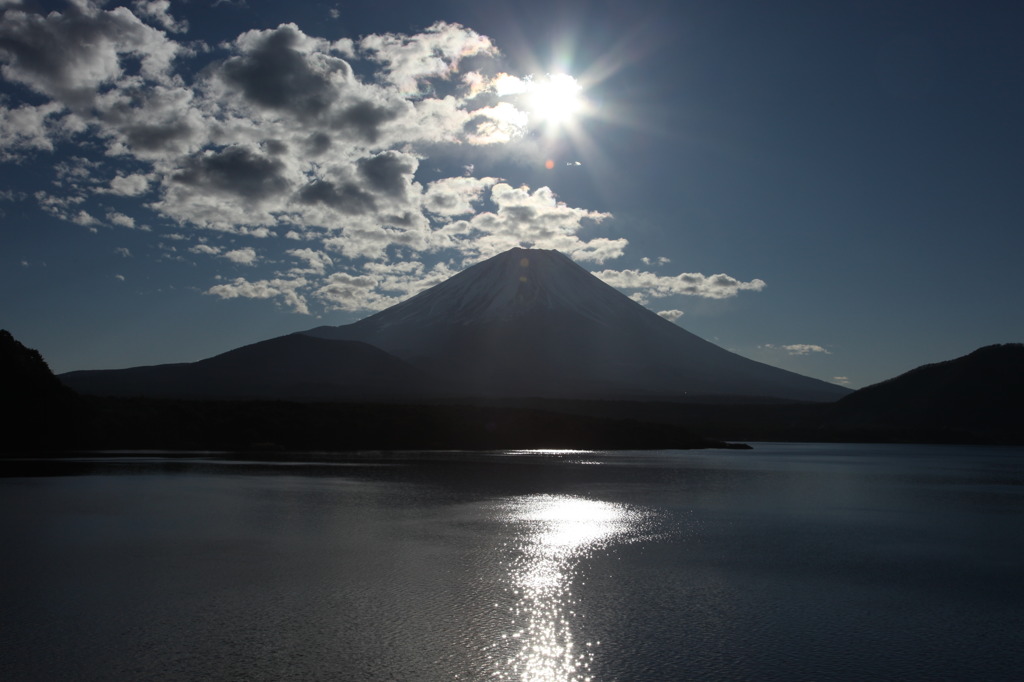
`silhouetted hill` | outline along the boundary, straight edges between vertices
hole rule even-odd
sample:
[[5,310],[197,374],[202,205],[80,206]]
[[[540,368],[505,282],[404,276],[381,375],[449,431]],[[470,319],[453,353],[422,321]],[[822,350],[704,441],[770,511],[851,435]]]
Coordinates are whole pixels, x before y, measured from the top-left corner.
[[249,345],[198,362],[138,367],[119,370],[88,370],[62,374],[60,378],[66,385],[82,393],[109,396],[135,396],[214,399],[331,400],[385,400],[399,395],[408,401],[444,394],[444,387],[421,370],[379,349],[361,342],[322,339],[299,334],[293,334]]
[[535,406],[555,411],[599,417],[627,418],[689,429],[711,438],[733,441],[855,442],[1024,444],[1024,343],[987,346],[961,358],[920,367],[894,378],[860,390],[834,403],[750,403],[708,400],[689,402],[584,401],[534,401]]
[[55,377],[40,353],[21,344],[6,330],[0,330],[0,411],[6,426],[0,439],[0,452],[32,451],[70,446],[81,440],[84,416],[78,397]]
[[682,449],[727,447],[724,442],[703,438],[682,427],[634,420],[567,414],[553,411],[495,405],[411,405],[352,403],[299,403],[289,402],[92,398],[97,420],[93,448],[128,450],[138,449],[267,451],[448,450],[482,450],[552,448],[587,449]]
[[[200,362],[106,371],[71,372],[60,377],[70,386],[98,397],[90,400],[93,422],[87,447],[102,449],[189,449],[328,450],[564,448],[626,449],[724,447],[724,443],[703,438],[678,425],[623,418],[568,414],[558,411],[506,405],[428,404],[446,389],[423,371],[363,342],[321,339],[296,333],[243,347]],[[389,404],[388,399],[399,395],[416,404]]]
[[1024,344],[1015,343],[983,347],[963,357],[920,367],[892,379],[862,389],[836,402],[821,426],[860,441],[866,438],[889,440],[1023,443],[1022,428],[1024,421]]

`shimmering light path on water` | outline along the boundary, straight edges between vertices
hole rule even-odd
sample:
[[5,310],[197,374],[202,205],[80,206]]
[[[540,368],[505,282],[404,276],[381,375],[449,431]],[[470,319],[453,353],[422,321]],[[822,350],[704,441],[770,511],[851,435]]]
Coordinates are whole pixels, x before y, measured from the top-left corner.
[[1017,448],[757,444],[753,451],[304,454],[273,462],[221,454],[90,458],[73,461],[0,461],[0,667],[4,680],[244,679],[253,681],[360,680],[565,682],[583,680],[1019,680],[1024,664],[1024,543],[1024,450]]
[[612,542],[626,542],[637,539],[648,525],[652,513],[624,505],[561,495],[534,495],[510,500],[501,505],[501,517],[519,529],[517,542],[506,548],[510,588],[515,596],[509,633],[503,631],[501,638],[514,640],[513,654],[504,660],[494,660],[496,680],[535,680],[539,682],[572,682],[592,679],[593,648],[601,642],[579,642],[574,635],[574,622],[584,616],[576,611],[576,600],[572,591],[577,563],[580,559]]

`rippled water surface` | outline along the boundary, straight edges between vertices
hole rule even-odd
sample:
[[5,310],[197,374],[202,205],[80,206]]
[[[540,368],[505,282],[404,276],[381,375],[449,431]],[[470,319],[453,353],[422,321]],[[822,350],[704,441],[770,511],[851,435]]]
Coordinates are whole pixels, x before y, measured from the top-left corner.
[[475,680],[708,680],[1021,679],[1024,651],[1024,450],[1002,448],[762,444],[751,451],[641,452],[373,453],[357,455],[295,455],[287,462],[264,462],[212,454],[184,458],[159,455],[0,463],[0,668],[4,679]]

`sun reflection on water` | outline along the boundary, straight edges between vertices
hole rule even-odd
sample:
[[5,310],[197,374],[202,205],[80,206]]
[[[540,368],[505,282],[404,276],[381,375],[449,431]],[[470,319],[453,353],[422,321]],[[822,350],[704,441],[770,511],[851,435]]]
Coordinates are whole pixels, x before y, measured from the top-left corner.
[[634,539],[650,517],[650,512],[635,509],[625,505],[561,495],[535,495],[510,501],[505,504],[506,521],[521,528],[518,543],[509,550],[508,571],[515,604],[511,607],[511,626],[497,649],[508,653],[503,659],[492,661],[498,669],[494,673],[495,679],[555,682],[590,680],[594,649],[600,642],[576,642],[574,636],[574,621],[581,619],[571,587],[579,560],[613,541],[618,542]]

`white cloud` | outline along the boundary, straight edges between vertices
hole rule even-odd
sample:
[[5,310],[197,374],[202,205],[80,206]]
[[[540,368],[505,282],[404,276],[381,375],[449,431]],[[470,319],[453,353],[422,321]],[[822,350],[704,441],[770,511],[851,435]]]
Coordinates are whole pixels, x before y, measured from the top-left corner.
[[162,161],[169,161],[181,155],[198,152],[216,132],[216,121],[210,118],[211,112],[203,111],[204,103],[198,99],[194,91],[178,83],[141,85],[130,81],[95,96],[95,117],[92,123],[96,126],[98,135],[107,146],[107,154],[112,157],[129,157],[158,164]]
[[72,207],[82,203],[85,197],[75,194],[67,194],[63,196],[58,196],[42,191],[37,191],[33,195],[42,210],[61,219],[69,221],[73,221]]
[[306,300],[299,290],[307,285],[307,281],[303,278],[248,281],[240,276],[229,283],[216,285],[207,290],[206,294],[217,296],[224,299],[242,298],[265,299],[280,299],[280,303],[299,313],[308,314],[309,310]]
[[715,299],[721,299],[735,296],[741,291],[759,291],[765,288],[765,282],[759,279],[744,282],[725,274],[706,276],[700,273],[684,273],[674,276],[661,276],[650,272],[628,269],[619,271],[615,270],[603,270],[594,274],[610,285],[622,289],[638,289],[643,291],[645,295],[657,298],[680,294]]
[[235,263],[245,265],[253,265],[256,261],[258,257],[255,250],[251,247],[246,247],[224,252],[221,256]]
[[641,260],[645,265],[664,265],[669,263],[672,261],[667,257],[662,256],[653,259],[648,257],[642,257]]
[[552,249],[559,250],[579,260],[601,263],[621,255],[628,242],[624,239],[597,238],[589,241],[582,240],[577,234],[588,223],[598,223],[611,217],[611,214],[572,207],[558,200],[551,188],[543,187],[531,191],[527,186],[515,187],[501,181],[491,187],[490,200],[496,207],[496,211],[478,213],[468,220],[456,221],[444,226],[434,234],[435,244],[456,248],[472,258],[484,258],[517,246]]
[[684,315],[683,311],[676,309],[658,311],[657,314],[662,317],[672,322],[675,322]]
[[331,309],[350,311],[367,310],[380,310],[399,302],[401,298],[386,297],[377,291],[379,279],[368,275],[353,275],[343,272],[336,272],[327,277],[322,285],[313,294]]
[[221,248],[201,243],[188,248],[190,252],[198,254],[213,255],[219,255],[221,252]]
[[59,115],[63,113],[63,106],[53,101],[38,106],[24,105],[14,108],[0,107],[0,161],[15,160],[20,157],[18,153],[24,150],[53,150],[54,141],[64,136],[60,128],[61,119]]
[[71,217],[71,221],[79,225],[86,226],[93,226],[101,224],[100,221],[84,210],[80,210],[78,213]]
[[118,247],[113,251],[122,257],[127,258],[132,256],[129,249],[125,247]]
[[344,229],[341,236],[327,238],[322,241],[323,246],[328,250],[340,254],[347,259],[366,259],[377,260],[385,258],[387,249],[394,241],[392,232],[386,228],[369,225],[365,226],[353,225]]
[[397,294],[400,300],[416,294],[440,283],[451,277],[457,272],[444,263],[438,263],[429,269],[422,263],[418,261],[404,261],[395,263],[369,263],[366,267],[366,272],[377,278],[379,290],[393,295]]
[[54,172],[57,180],[54,184],[61,187],[79,190],[96,182],[94,175],[101,165],[100,162],[90,160],[80,156],[73,156],[68,159],[54,164]]
[[831,354],[831,352],[822,346],[813,344],[797,344],[781,345],[765,344],[761,347],[768,349],[777,349],[786,351],[790,355],[800,355],[798,356],[808,355],[812,353]]
[[135,219],[120,212],[111,211],[107,213],[107,220],[115,225],[132,229],[136,228]]
[[2,68],[3,77],[23,84],[68,106],[78,108],[90,105],[101,86],[117,82],[125,76],[124,57],[139,58],[139,74],[148,80],[163,81],[168,77],[171,63],[180,48],[160,31],[144,24],[125,6],[103,11],[90,0],[81,0],[69,4],[64,12],[54,12],[44,15],[13,9],[8,10],[0,23],[0,56],[5,63]]
[[293,268],[291,272],[298,273],[319,274],[323,275],[327,267],[333,265],[333,260],[324,252],[308,249],[291,249],[286,251],[287,254],[306,262],[306,268]]
[[522,78],[503,72],[497,75],[489,85],[489,89],[491,89],[500,97],[517,95],[526,93],[530,88],[530,82],[527,78]]
[[[323,120],[332,114],[332,108],[343,99],[343,91],[356,84],[351,67],[346,61],[330,54],[332,50],[328,41],[306,35],[294,24],[282,24],[277,29],[248,31],[239,36],[231,46],[236,54],[218,67],[213,75],[217,79],[207,82],[209,88],[224,87],[225,91],[210,90],[211,94],[223,96],[233,94],[238,95],[239,103],[255,109],[281,112],[306,122]],[[334,123],[344,125],[344,119],[336,119]],[[230,98],[225,98],[224,104],[231,104]]]
[[359,48],[372,59],[383,64],[384,77],[404,92],[417,92],[421,81],[430,78],[446,78],[457,69],[460,61],[464,58],[481,54],[494,56],[498,51],[488,38],[458,24],[436,22],[422,33],[411,36],[396,34],[373,35],[364,37],[359,43]]
[[497,182],[496,178],[450,177],[432,182],[428,185],[423,197],[423,205],[426,210],[436,215],[449,217],[473,214],[483,198],[483,193]]
[[121,196],[138,196],[146,192],[149,186],[150,179],[147,175],[141,174],[137,174],[123,175],[119,174],[110,180],[108,193]]
[[848,377],[842,376],[836,376],[832,378],[832,382],[843,385],[849,385],[850,381]]
[[176,20],[169,14],[170,4],[170,0],[136,0],[134,5],[138,14],[151,20],[165,29],[169,31],[179,33],[188,31],[189,26],[187,20]]
[[523,137],[527,131],[529,122],[529,115],[507,102],[501,102],[493,106],[483,107],[470,113],[469,124],[474,131],[467,136],[467,141],[475,145],[505,144]]

